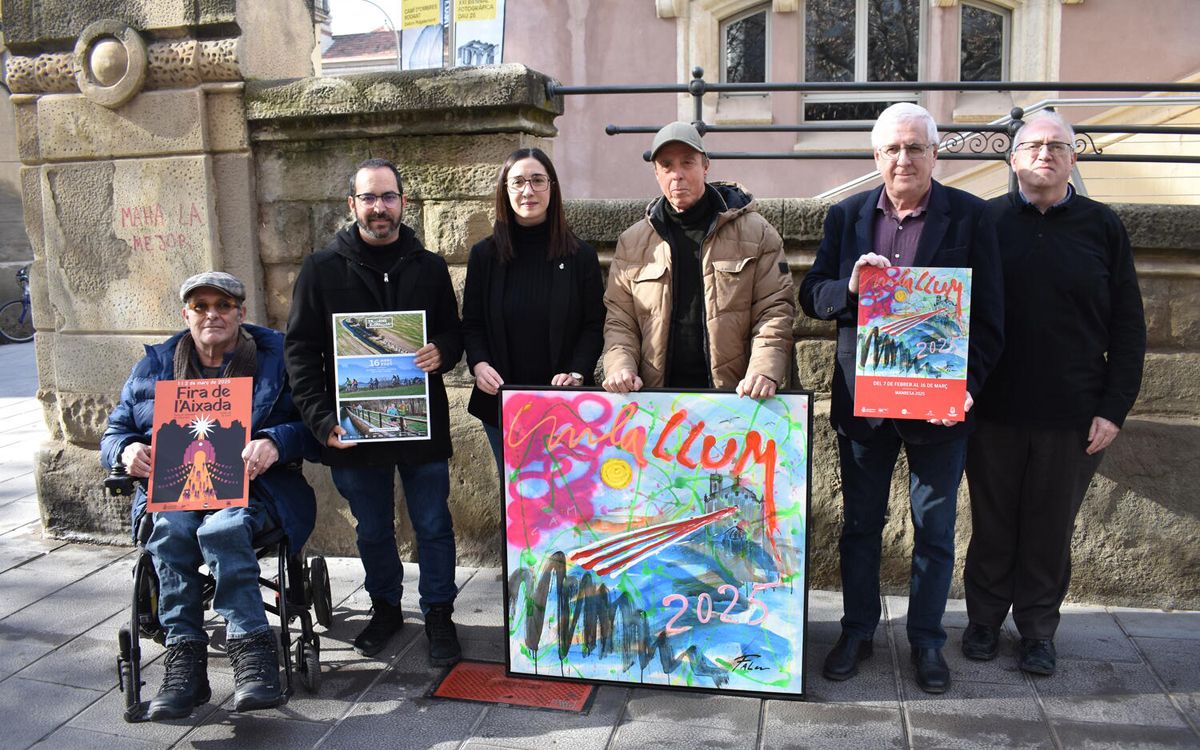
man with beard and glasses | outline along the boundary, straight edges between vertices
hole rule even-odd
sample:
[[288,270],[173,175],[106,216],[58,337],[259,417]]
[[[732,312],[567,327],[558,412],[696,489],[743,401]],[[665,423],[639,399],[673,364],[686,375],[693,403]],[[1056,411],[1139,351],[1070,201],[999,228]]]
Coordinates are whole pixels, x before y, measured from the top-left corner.
[[[363,161],[350,179],[348,205],[356,223],[341,229],[326,248],[307,257],[296,280],[286,339],[286,360],[295,398],[305,423],[323,446],[322,461],[331,467],[332,480],[356,519],[357,545],[365,573],[365,587],[372,600],[372,620],[353,642],[356,650],[367,657],[380,653],[402,625],[401,601],[403,573],[395,538],[394,473],[398,471],[417,542],[420,602],[433,665],[446,666],[458,661],[461,651],[451,616],[457,591],[454,581],[456,554],[451,514],[448,507],[450,442],[448,400],[441,376],[457,365],[463,349],[457,303],[445,259],[425,249],[410,227],[401,222],[405,202],[399,170],[384,158]],[[428,342],[415,352],[414,364],[428,374],[429,432],[428,440],[357,444],[340,439],[347,431],[339,424],[335,396],[332,314],[424,310]]]

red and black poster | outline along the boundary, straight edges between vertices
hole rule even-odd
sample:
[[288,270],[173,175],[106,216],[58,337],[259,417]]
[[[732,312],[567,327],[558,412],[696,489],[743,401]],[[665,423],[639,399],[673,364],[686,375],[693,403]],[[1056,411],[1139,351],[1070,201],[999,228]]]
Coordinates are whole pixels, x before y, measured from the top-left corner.
[[159,381],[156,385],[154,419],[152,431],[152,456],[147,511],[152,512],[179,510],[209,510],[248,505],[248,472],[241,453],[249,441],[252,397],[252,377],[203,380],[177,380]]

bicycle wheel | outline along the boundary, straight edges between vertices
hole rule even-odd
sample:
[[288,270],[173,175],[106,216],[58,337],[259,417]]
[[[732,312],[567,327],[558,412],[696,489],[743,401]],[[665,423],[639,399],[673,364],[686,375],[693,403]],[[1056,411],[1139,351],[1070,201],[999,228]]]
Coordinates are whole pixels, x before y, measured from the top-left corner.
[[13,300],[0,307],[0,336],[13,343],[22,343],[32,340],[34,333],[31,310],[22,300]]

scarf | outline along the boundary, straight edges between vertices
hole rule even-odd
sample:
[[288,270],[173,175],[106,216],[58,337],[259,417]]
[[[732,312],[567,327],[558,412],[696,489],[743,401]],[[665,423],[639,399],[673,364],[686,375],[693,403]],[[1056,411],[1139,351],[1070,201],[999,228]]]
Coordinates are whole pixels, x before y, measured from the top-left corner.
[[[237,343],[232,353],[226,360],[220,377],[253,377],[257,371],[257,347],[253,338],[244,328],[239,327]],[[205,377],[197,365],[198,358],[195,354],[195,344],[192,336],[189,331],[178,341],[173,361],[175,379],[201,379]]]

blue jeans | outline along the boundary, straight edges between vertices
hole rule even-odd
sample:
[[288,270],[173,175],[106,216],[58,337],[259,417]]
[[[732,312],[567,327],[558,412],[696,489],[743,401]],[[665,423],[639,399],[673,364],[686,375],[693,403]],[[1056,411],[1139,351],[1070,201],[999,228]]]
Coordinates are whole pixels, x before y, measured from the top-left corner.
[[169,511],[155,514],[152,531],[147,546],[159,579],[159,619],[165,631],[167,645],[188,641],[208,642],[203,626],[204,616],[203,589],[205,578],[198,570],[202,563],[207,565],[215,580],[213,607],[227,622],[227,638],[245,637],[266,631],[269,627],[258,583],[260,569],[251,540],[269,523],[269,515],[261,504],[252,499],[248,507],[233,507],[210,512],[196,511]]
[[957,491],[965,464],[966,439],[923,445],[904,443],[893,429],[884,428],[871,442],[863,443],[838,435],[844,502],[844,525],[839,545],[844,604],[843,632],[865,638],[872,638],[881,616],[880,582],[881,537],[886,518],[891,479],[901,444],[905,449],[910,469],[910,502],[914,536],[907,627],[908,640],[914,648],[941,648],[947,639],[941,624],[953,571]]
[[503,478],[504,473],[503,450],[503,434],[499,428],[486,423],[481,423],[484,429],[487,438],[495,459],[499,475]]
[[347,500],[357,523],[357,545],[365,574],[365,589],[371,597],[395,606],[400,603],[403,587],[403,567],[398,554],[395,537],[394,470],[399,472],[411,523],[415,531],[420,575],[418,587],[422,612],[427,612],[431,604],[451,604],[458,594],[454,581],[456,557],[452,518],[448,506],[449,482],[448,462],[440,461],[423,464],[374,467],[331,467],[331,476],[339,492]]

